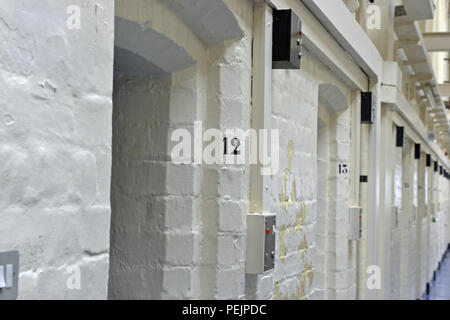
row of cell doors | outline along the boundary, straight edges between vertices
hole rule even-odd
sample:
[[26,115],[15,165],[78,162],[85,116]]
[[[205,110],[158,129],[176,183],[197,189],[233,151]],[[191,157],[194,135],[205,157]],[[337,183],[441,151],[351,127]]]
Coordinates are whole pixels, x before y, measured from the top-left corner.
[[[427,165],[427,156],[410,137],[402,134],[402,139],[396,139],[397,135],[404,130],[392,123],[392,139],[388,139],[385,152],[393,157],[386,164],[385,183],[390,184],[391,198],[386,200],[391,202],[391,210],[385,213],[385,228],[376,235],[378,243],[383,243],[385,257],[382,269],[384,280],[382,285],[389,286],[383,290],[383,299],[419,299],[425,291],[427,282],[431,279],[446,237],[445,221],[436,221],[436,215],[444,214],[444,210],[439,210],[439,172],[434,171],[434,162]],[[339,202],[339,189],[342,185],[335,171],[339,161],[337,156],[339,145],[336,136],[340,116],[343,112],[334,112],[319,98],[319,104],[317,126],[317,171],[318,175],[317,196],[317,233],[324,237],[321,250],[324,257],[323,261],[325,298],[330,299],[340,298],[336,294],[340,277],[337,263],[340,254],[336,249],[336,243],[342,226],[336,216]],[[353,268],[365,258],[356,254],[358,244],[348,242],[350,247],[348,251],[348,267]],[[354,281],[358,281],[356,275]]]

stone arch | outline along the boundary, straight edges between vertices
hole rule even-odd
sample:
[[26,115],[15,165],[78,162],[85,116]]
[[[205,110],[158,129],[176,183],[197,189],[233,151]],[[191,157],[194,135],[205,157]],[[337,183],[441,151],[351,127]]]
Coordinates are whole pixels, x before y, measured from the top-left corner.
[[203,45],[215,45],[227,40],[242,37],[243,33],[235,17],[226,4],[221,0],[164,0],[156,1],[134,0],[131,5],[129,1],[119,0],[116,4],[115,33],[115,52],[114,67],[116,71],[127,74],[141,76],[160,76],[184,69],[193,65],[203,57]]
[[165,35],[149,28],[145,29],[140,26],[136,21],[132,21],[116,17],[115,22],[115,28],[114,67],[115,71],[126,75],[159,77],[165,75],[187,68],[195,64],[195,60],[181,47]]
[[243,32],[233,14],[226,4],[221,0],[161,0],[162,3],[173,11],[197,36],[202,42],[208,45],[215,45],[226,40],[242,37]]
[[325,107],[332,113],[339,113],[345,111],[349,105],[344,95],[341,90],[334,85],[325,83],[319,85],[319,101],[322,102]]
[[[198,254],[202,237],[198,229],[198,223],[204,210],[200,200],[205,182],[199,180],[201,169],[193,164],[177,165],[170,161],[170,138],[173,130],[180,128],[193,132],[194,121],[205,117],[201,111],[206,108],[206,100],[209,90],[217,90],[215,83],[227,69],[208,65],[208,46],[243,35],[233,14],[221,0],[116,0],[115,35],[115,70],[113,104],[113,162],[111,192],[112,205],[109,299],[198,299],[214,285],[215,274],[200,277],[200,270],[203,262]],[[218,237],[210,232],[212,238]]]

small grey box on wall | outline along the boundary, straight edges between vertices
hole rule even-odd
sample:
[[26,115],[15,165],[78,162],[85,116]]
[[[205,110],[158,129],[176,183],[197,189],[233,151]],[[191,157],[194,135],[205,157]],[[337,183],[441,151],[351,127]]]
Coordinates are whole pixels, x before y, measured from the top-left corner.
[[361,239],[362,231],[362,208],[358,207],[350,207],[349,210],[349,234],[348,236],[349,240],[359,240]]
[[273,214],[247,214],[247,237],[246,260],[246,273],[251,274],[261,274],[274,268],[275,252],[276,226],[276,216]]
[[0,300],[13,300],[17,299],[18,293],[18,287],[19,265],[19,255],[18,251],[10,251],[8,252],[1,252],[0,255]]
[[300,65],[302,49],[302,24],[300,18],[290,9],[288,10],[273,10],[273,37],[272,44],[273,42],[272,58],[273,62],[272,65],[273,69],[300,69]]

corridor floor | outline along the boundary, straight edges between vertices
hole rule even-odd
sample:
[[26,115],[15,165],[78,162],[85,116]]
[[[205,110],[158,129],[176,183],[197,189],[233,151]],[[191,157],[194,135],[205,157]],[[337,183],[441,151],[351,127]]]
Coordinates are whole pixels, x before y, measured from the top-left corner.
[[430,300],[450,300],[450,254],[447,254],[445,259],[441,264],[441,268],[437,271],[436,276],[436,281],[432,283],[430,290],[430,295],[425,299]]

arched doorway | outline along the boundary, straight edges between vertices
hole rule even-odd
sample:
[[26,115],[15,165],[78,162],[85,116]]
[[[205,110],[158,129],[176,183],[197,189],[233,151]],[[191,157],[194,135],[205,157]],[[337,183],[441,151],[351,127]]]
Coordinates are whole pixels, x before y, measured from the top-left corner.
[[218,217],[220,208],[217,199],[218,175],[207,171],[203,165],[190,164],[176,164],[171,161],[171,133],[177,129],[185,129],[193,135],[195,120],[211,120],[205,126],[221,127],[213,121],[219,114],[222,101],[218,92],[231,97],[229,86],[225,87],[220,81],[225,72],[230,72],[232,62],[218,63],[226,49],[233,55],[231,40],[229,47],[221,46],[224,41],[242,37],[242,31],[235,16],[222,0],[198,0],[194,11],[186,0],[161,1],[153,0],[115,0],[115,69],[113,101],[113,157],[111,191],[112,220],[111,225],[109,288],[109,299],[186,299],[213,298],[219,282],[216,272],[218,244],[217,225],[221,222]]
[[340,291],[346,290],[348,276],[347,263],[348,252],[342,244],[348,243],[347,236],[347,214],[348,200],[345,195],[345,188],[348,188],[348,182],[349,170],[347,157],[348,145],[345,138],[349,128],[345,126],[346,121],[340,121],[340,117],[347,117],[348,105],[347,100],[339,88],[330,84],[320,84],[319,89],[319,95],[317,153],[318,182],[317,195],[317,205],[318,233],[323,237],[324,271],[325,299],[338,299]]

